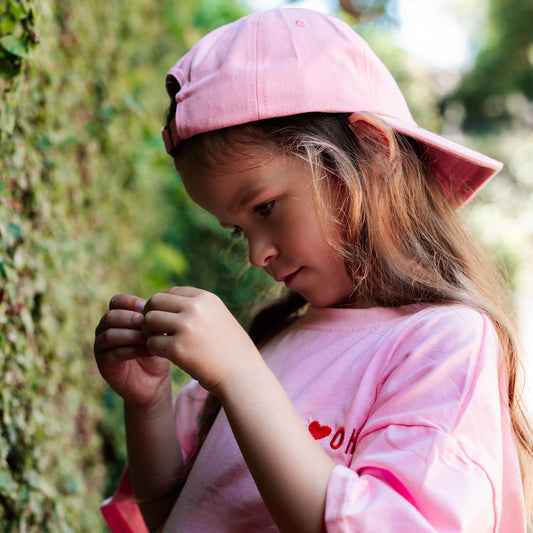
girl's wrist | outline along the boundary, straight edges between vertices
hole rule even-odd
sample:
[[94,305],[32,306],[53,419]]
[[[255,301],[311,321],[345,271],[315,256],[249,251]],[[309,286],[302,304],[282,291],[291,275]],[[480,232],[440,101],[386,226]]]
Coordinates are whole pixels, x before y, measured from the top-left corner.
[[169,410],[172,411],[172,399],[171,384],[170,382],[162,387],[160,391],[155,394],[150,401],[141,403],[125,398],[123,400],[124,411],[130,415],[141,416],[146,420],[157,419],[166,414]]
[[235,395],[240,395],[242,390],[248,390],[251,384],[255,384],[259,389],[263,381],[271,377],[271,372],[258,351],[253,354],[246,354],[240,359],[240,363],[226,378],[222,380],[214,387],[209,391],[218,398],[223,405]]

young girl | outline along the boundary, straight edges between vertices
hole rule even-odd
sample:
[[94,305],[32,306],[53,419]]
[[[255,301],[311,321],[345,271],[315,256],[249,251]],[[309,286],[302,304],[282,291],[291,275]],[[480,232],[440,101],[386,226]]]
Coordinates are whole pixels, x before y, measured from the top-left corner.
[[[128,465],[117,494],[103,505],[103,513],[114,532],[149,531],[178,532],[326,531],[331,532],[526,532],[525,483],[530,477],[533,439],[519,402],[517,351],[500,292],[500,281],[460,223],[456,212],[501,166],[497,162],[417,127],[391,74],[367,46],[346,24],[332,17],[300,9],[282,9],[251,15],[208,34],[168,72],[167,88],[173,102],[163,137],[190,197],[227,227],[248,238],[250,262],[289,288],[284,298],[258,314],[247,334],[217,297],[194,287],[175,287],[144,300],[130,295],[116,295],[96,329],[95,354],[102,375],[124,401]],[[170,364],[176,364],[194,379],[171,401]]]

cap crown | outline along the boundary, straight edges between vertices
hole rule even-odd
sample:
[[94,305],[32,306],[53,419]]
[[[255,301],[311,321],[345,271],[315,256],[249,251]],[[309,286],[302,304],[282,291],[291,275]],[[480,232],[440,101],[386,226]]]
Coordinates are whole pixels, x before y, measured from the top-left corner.
[[167,73],[176,78],[181,87],[176,96],[177,105],[176,124],[178,136],[182,139],[210,130],[262,119],[316,111],[329,112],[348,112],[365,111],[392,117],[414,123],[404,98],[391,74],[362,38],[347,25],[337,18],[301,9],[282,9],[253,14],[217,29],[206,36]]
[[[466,203],[485,182],[502,168],[501,163],[420,127],[414,122],[401,91],[389,71],[361,37],[340,19],[309,10],[293,8],[274,10],[252,14],[215,30],[203,38],[168,71],[167,88],[171,97],[176,98],[176,115],[162,134],[169,154],[182,140],[201,133],[263,119],[313,112],[356,113],[374,113],[398,131],[417,140],[424,151],[451,204],[456,207]],[[174,95],[175,79],[180,89]]]

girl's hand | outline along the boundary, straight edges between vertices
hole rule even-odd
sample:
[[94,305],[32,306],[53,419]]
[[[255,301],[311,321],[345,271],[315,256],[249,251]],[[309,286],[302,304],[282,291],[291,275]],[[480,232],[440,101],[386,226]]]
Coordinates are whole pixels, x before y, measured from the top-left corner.
[[121,294],[113,297],[110,302],[108,311],[101,319],[95,332],[94,354],[100,373],[116,393],[123,397],[124,401],[139,407],[144,407],[154,402],[165,393],[170,385],[170,366],[167,360],[151,355],[146,348],[146,339],[142,331],[144,300],[135,296]]
[[258,351],[248,335],[217,296],[209,292],[189,287],[175,287],[157,294],[148,300],[144,309],[144,320],[143,331],[147,339],[146,347],[151,354],[166,358],[199,381],[204,388],[216,394],[218,389],[228,378],[235,377],[247,361],[254,356],[260,357]]

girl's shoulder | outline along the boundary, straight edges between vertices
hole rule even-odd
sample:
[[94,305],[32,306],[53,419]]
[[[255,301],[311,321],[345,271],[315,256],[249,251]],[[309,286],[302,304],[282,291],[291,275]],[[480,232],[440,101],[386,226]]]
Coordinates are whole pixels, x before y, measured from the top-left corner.
[[413,312],[406,316],[402,322],[404,327],[430,328],[445,331],[468,331],[473,333],[478,332],[484,332],[486,329],[493,330],[492,322],[487,316],[475,308],[462,304],[442,304],[438,305],[406,306]]
[[362,350],[372,354],[372,360],[380,359],[382,365],[395,365],[407,358],[413,361],[418,358],[434,360],[437,365],[439,360],[455,357],[467,364],[475,360],[489,358],[495,362],[499,361],[501,354],[500,344],[496,330],[488,317],[472,307],[457,304],[443,305],[422,305],[421,304],[390,308],[354,309],[319,309],[313,308],[301,319],[298,329],[296,324],[292,326],[295,337],[302,336],[301,342],[340,346],[358,353]]

